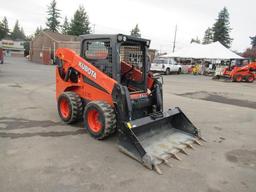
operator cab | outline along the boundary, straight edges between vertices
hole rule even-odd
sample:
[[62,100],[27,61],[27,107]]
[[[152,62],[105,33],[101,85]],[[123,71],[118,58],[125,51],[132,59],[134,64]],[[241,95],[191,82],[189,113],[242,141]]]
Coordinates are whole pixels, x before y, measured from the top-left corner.
[[148,63],[147,54],[146,54],[150,44],[150,40],[139,38],[121,34],[111,35],[101,35],[90,34],[86,35],[81,35],[81,56],[96,67],[109,76],[114,79],[119,83],[123,85],[128,87],[129,92],[143,92],[147,91],[147,74],[149,70]]

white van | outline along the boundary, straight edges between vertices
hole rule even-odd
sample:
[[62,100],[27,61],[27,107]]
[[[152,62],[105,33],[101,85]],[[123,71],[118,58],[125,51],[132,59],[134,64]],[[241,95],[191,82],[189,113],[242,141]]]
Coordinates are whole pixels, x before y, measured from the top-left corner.
[[170,73],[174,72],[178,74],[180,74],[182,69],[182,66],[177,63],[173,58],[165,58],[161,57],[163,58],[158,58],[154,60],[151,64],[151,66],[150,70],[154,72],[163,72],[167,75],[171,74]]

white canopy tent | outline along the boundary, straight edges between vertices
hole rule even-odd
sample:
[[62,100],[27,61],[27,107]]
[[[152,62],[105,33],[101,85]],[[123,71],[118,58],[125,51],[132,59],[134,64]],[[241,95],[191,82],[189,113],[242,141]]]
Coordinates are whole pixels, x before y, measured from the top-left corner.
[[193,43],[188,46],[187,47],[177,51],[177,52],[172,53],[161,57],[169,57],[184,58],[203,59],[242,59],[244,58],[236,54],[222,45],[222,44],[218,42],[214,42],[214,43],[203,45],[204,44]]

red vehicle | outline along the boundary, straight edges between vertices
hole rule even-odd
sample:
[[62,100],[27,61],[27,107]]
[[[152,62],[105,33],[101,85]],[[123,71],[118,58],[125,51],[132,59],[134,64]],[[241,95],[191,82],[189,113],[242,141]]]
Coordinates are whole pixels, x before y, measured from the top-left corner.
[[256,62],[250,62],[249,64],[242,66],[230,66],[225,68],[222,75],[216,75],[217,79],[224,78],[226,78],[231,80],[234,82],[241,82],[243,81],[252,83],[256,78]]
[[3,50],[4,49],[0,48],[0,64],[3,64],[4,60],[4,57]]

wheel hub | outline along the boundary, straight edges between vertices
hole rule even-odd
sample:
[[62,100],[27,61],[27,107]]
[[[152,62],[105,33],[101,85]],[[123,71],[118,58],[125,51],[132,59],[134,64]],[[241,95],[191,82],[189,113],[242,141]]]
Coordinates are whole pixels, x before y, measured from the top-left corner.
[[70,112],[69,103],[67,99],[62,99],[60,103],[60,110],[63,117],[66,118],[69,116]]
[[91,130],[93,130],[95,132],[99,132],[101,130],[102,126],[102,124],[100,120],[100,115],[98,111],[94,109],[93,109],[89,111],[87,116],[88,124]]

